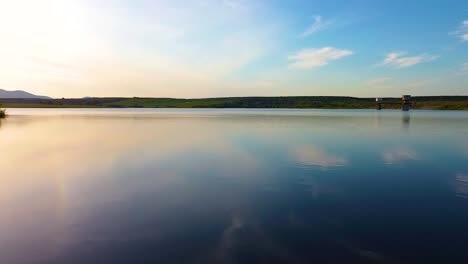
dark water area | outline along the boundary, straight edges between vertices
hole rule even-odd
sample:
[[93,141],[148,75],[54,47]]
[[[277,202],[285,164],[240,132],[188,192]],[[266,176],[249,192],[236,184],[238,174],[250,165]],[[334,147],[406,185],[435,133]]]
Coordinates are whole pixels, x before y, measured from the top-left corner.
[[9,117],[0,121],[0,263],[12,264],[153,263],[468,263],[468,111],[411,111],[329,110],[216,110],[118,109],[98,110],[76,109],[8,109]]

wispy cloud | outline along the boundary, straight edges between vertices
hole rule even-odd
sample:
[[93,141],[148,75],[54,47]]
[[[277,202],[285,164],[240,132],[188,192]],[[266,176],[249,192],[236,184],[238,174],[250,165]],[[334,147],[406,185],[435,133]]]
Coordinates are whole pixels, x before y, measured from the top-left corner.
[[450,35],[454,35],[460,38],[463,42],[468,41],[468,20],[463,20],[465,21],[462,21],[458,28],[454,31],[449,33]]
[[231,8],[237,8],[239,7],[239,3],[236,2],[231,0],[223,0],[223,4]]
[[[235,11],[242,11],[242,12],[250,10],[253,5],[254,4],[249,1],[243,0],[223,0],[222,3],[224,6]],[[207,5],[213,4],[213,2],[208,2]]]
[[[85,95],[102,96],[133,96],[137,95],[179,97],[206,97],[230,91],[236,92],[235,88],[221,89],[234,84],[227,78],[246,65],[260,58],[274,45],[269,32],[273,32],[277,27],[262,24],[258,21],[267,10],[256,10],[255,14],[251,12],[257,5],[245,0],[161,1],[140,1],[137,9],[130,1],[65,1],[47,0],[39,1],[20,0],[16,1],[0,1],[0,30],[2,37],[0,52],[0,88],[29,90],[34,93],[45,94],[56,97],[80,97]],[[26,3],[30,8],[24,9]]]
[[332,23],[332,21],[327,21],[323,20],[321,16],[314,16],[314,21],[305,31],[300,34],[300,37],[306,37],[311,35],[315,33],[323,30],[330,26]]
[[362,96],[373,97],[394,97],[403,94],[423,94],[427,91],[439,86],[444,81],[443,77],[438,76],[428,77],[422,79],[414,78],[406,78],[398,76],[391,77],[393,78],[385,77],[377,77],[371,79],[363,80],[361,86]]
[[438,56],[431,55],[427,54],[423,54],[416,56],[403,56],[407,53],[403,52],[392,52],[386,55],[386,57],[382,63],[382,65],[386,65],[391,66],[397,68],[404,68],[414,66],[421,63],[424,63],[432,61],[438,58]]
[[464,75],[468,75],[468,63],[464,63],[461,68],[460,73],[460,74]]
[[316,49],[314,48],[305,49],[301,50],[290,56],[287,59],[291,61],[289,65],[290,68],[303,69],[308,69],[327,65],[329,61],[333,61],[353,54],[353,52],[349,50],[343,50],[332,47],[324,47]]
[[381,87],[387,85],[391,78],[387,77],[381,77],[372,79],[366,81],[366,86],[373,87]]

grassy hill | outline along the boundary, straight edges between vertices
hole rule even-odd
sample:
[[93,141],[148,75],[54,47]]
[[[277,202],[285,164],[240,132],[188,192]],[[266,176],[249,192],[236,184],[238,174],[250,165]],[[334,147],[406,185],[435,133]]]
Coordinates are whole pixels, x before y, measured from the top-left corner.
[[[0,103],[5,107],[61,107],[95,107],[146,108],[283,108],[350,109],[371,109],[375,108],[375,98],[338,97],[336,96],[302,96],[300,97],[236,97],[192,99],[156,98],[93,98],[71,99],[0,99]],[[468,96],[428,96],[426,97],[413,97],[413,109],[419,109],[448,110],[468,110]],[[399,109],[401,106],[401,98],[384,98],[383,109]]]

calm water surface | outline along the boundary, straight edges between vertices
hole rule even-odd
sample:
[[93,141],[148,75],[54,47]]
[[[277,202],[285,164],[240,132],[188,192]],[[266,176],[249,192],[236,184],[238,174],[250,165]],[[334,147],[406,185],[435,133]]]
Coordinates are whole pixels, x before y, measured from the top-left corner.
[[468,112],[399,111],[323,110],[163,110],[9,109],[9,118],[0,122],[0,264],[158,263],[468,263]]

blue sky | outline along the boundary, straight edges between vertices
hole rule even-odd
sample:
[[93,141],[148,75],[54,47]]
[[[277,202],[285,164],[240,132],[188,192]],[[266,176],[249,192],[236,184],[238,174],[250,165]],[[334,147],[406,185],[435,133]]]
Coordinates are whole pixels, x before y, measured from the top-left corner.
[[0,2],[0,31],[2,38],[0,45],[0,89],[14,90],[20,89],[56,97],[109,96],[186,97],[312,95],[395,96],[408,93],[416,95],[468,95],[468,1],[333,1],[201,0],[132,0],[99,1],[85,0],[19,0]]

